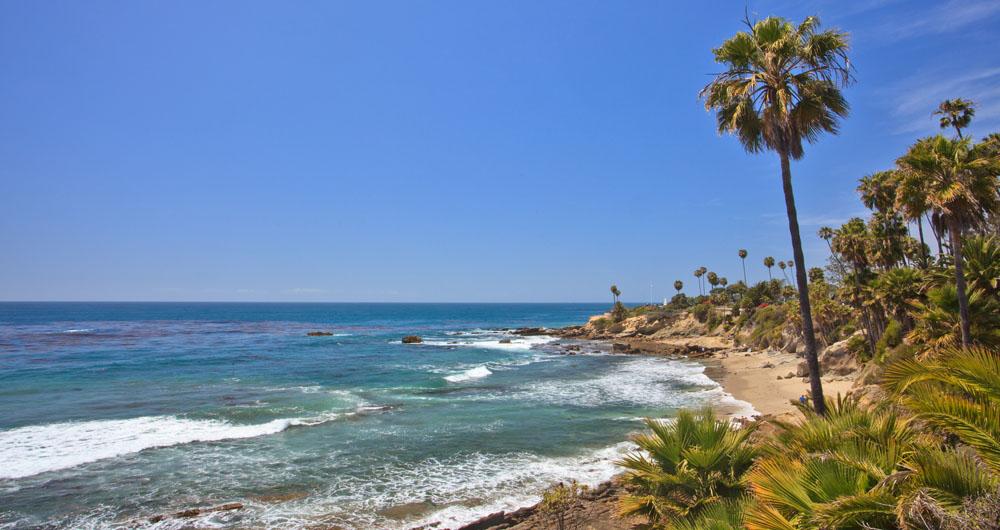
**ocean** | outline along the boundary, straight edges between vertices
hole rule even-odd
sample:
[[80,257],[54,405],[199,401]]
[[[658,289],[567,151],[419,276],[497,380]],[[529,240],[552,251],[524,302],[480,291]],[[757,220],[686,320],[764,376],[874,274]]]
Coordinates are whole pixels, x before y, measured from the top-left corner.
[[[642,417],[670,418],[679,408],[712,405],[747,410],[705,375],[703,365],[689,361],[611,354],[607,344],[512,335],[512,327],[577,325],[609,304],[313,304],[223,303],[0,303],[0,528],[263,527],[407,528],[436,521],[449,528],[493,512],[532,504],[549,484],[574,478],[593,485],[617,474],[614,462],[632,448],[627,436],[642,429]],[[243,509],[149,523],[151,516],[231,502],[243,503]],[[423,336],[423,344],[401,344],[401,336]],[[566,355],[573,344],[580,347],[579,355]],[[311,331],[329,332],[330,336],[306,336]]]

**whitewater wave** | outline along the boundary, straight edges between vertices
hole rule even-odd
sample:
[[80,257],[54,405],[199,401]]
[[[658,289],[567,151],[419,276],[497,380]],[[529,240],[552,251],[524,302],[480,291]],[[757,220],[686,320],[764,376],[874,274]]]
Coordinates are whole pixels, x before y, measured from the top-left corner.
[[0,479],[15,479],[68,468],[145,450],[198,442],[210,442],[248,438],[276,434],[296,426],[310,427],[347,417],[389,409],[389,407],[364,405],[353,411],[330,412],[311,417],[297,418],[282,418],[259,424],[241,425],[219,420],[190,419],[173,416],[150,416],[119,420],[102,420],[35,425],[0,431]]
[[[315,525],[334,525],[346,528],[391,529],[431,526],[443,528],[455,528],[500,510],[509,511],[538,502],[544,489],[556,483],[574,480],[591,487],[613,478],[621,470],[613,463],[637,448],[632,442],[622,442],[611,446],[586,451],[578,455],[559,457],[544,456],[523,452],[488,454],[479,452],[458,454],[444,459],[432,459],[411,463],[399,462],[385,467],[376,475],[332,477],[327,488],[301,500],[271,505],[253,505],[244,515],[243,525],[273,528],[300,528]],[[399,506],[412,506],[416,512],[398,519],[386,513]]]
[[463,372],[443,377],[447,381],[457,383],[486,377],[494,373],[488,369],[485,365],[481,365]]
[[511,392],[479,397],[498,399],[516,399],[568,406],[599,407],[614,404],[648,407],[696,407],[708,404],[721,408],[735,416],[748,417],[757,413],[749,403],[736,399],[722,389],[718,383],[707,376],[703,365],[694,362],[645,357],[626,360],[611,369],[592,378],[578,379],[541,380],[521,385]]
[[543,336],[532,336],[524,337],[493,332],[487,334],[476,334],[468,333],[460,336],[470,336],[474,338],[464,339],[451,338],[446,340],[425,340],[422,344],[433,346],[456,347],[512,351],[528,351],[538,346],[555,341],[557,337]]

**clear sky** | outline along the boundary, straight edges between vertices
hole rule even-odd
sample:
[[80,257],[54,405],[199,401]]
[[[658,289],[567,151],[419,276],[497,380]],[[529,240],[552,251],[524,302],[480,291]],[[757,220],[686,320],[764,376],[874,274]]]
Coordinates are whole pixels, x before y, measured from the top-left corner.
[[[745,2],[423,1],[181,2],[177,1],[0,1],[0,300],[489,301],[602,301],[614,280],[628,301],[647,301],[652,280],[656,299],[672,294],[672,280],[682,279],[694,293],[693,269],[703,265],[734,281],[741,277],[737,248],[747,247],[750,280],[766,278],[762,257],[792,258],[775,155],[746,155],[733,138],[719,136],[696,94],[717,70],[710,50],[741,28]],[[853,190],[859,176],[887,167],[916,137],[937,132],[932,109],[945,97],[973,98],[981,107],[971,130],[977,137],[1000,127],[1000,1],[813,1],[749,2],[750,13],[800,18],[811,13],[852,35],[857,84],[846,92],[853,111],[838,137],[825,137],[792,167],[809,266],[825,263],[825,245],[814,232],[863,212]]]

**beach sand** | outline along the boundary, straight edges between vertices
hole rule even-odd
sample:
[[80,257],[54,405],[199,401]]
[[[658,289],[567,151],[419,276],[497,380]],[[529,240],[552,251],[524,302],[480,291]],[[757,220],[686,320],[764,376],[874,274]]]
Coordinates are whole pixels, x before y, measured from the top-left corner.
[[[795,354],[777,351],[749,352],[727,351],[718,353],[706,361],[709,366],[706,373],[723,386],[724,390],[740,400],[750,403],[759,415],[777,417],[785,420],[795,413],[795,406],[791,403],[809,391],[809,383],[807,378],[795,376],[797,366],[803,359]],[[825,396],[831,397],[851,391],[854,381],[853,375],[846,376],[824,376],[822,379]]]

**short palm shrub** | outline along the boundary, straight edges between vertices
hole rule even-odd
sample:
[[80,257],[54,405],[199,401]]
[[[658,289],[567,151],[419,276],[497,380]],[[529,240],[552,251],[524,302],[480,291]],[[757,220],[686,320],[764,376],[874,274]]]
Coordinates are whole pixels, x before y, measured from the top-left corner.
[[671,528],[687,528],[684,524],[691,523],[701,517],[717,519],[723,521],[740,517],[742,501],[748,490],[743,476],[750,468],[760,449],[749,440],[756,427],[739,427],[728,421],[716,419],[710,408],[696,412],[682,411],[674,421],[645,420],[651,432],[637,436],[634,440],[642,451],[633,453],[618,463],[626,469],[624,477],[629,493],[623,497],[620,508],[623,515],[645,515],[651,522]]
[[996,473],[1000,474],[1000,351],[981,347],[965,349],[953,347],[925,360],[903,359],[888,366],[883,376],[883,387],[894,395],[904,406],[913,411],[920,420],[942,432],[958,438],[962,443],[975,449],[980,459]]
[[808,407],[802,406],[803,420],[793,424],[779,422],[780,432],[765,450],[766,454],[748,475],[755,501],[745,512],[746,527],[751,530],[778,529],[899,529],[920,528],[918,519],[922,506],[933,506],[944,513],[954,513],[961,509],[963,500],[987,494],[998,485],[997,477],[966,447],[949,447],[943,440],[923,433],[916,420],[889,400],[867,405],[854,396],[839,397],[835,400],[827,400],[827,416],[819,416]]

